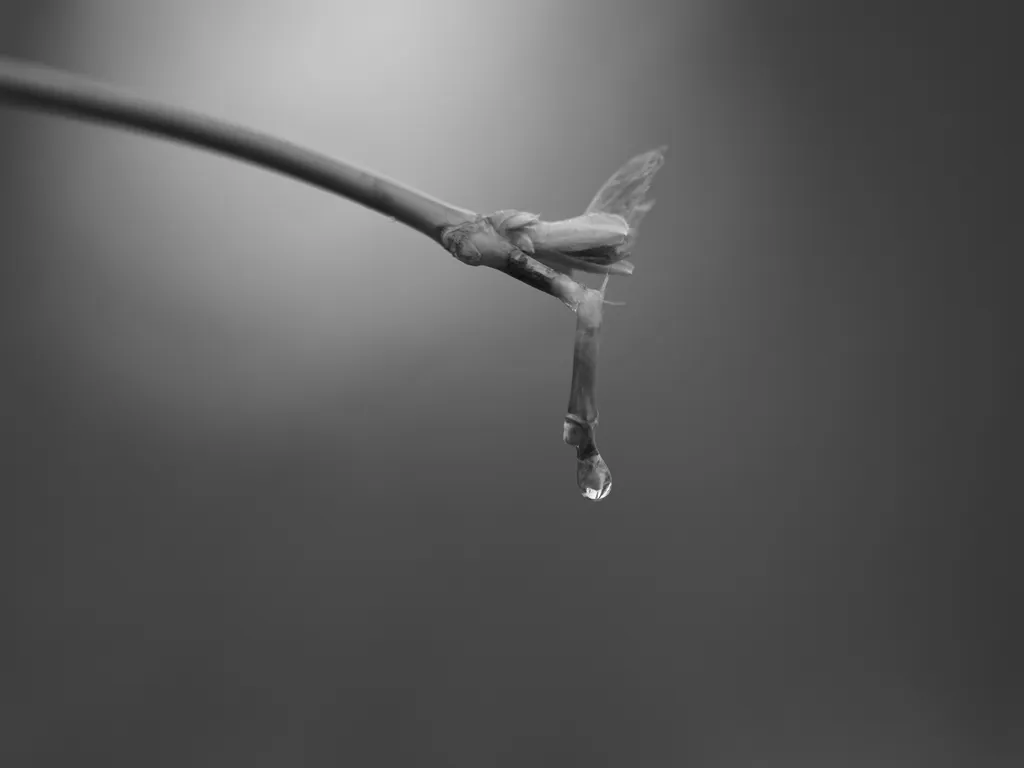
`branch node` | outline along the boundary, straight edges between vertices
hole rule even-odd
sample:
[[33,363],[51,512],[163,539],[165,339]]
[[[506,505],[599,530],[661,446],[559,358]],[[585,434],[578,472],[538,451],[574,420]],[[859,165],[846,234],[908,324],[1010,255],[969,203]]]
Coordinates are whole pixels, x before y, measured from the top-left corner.
[[484,228],[487,222],[485,217],[478,215],[474,218],[465,222],[445,228],[441,234],[441,243],[453,256],[461,262],[470,266],[479,266],[483,260],[483,254],[480,248],[482,236],[486,234]]
[[445,228],[441,234],[441,244],[458,260],[470,266],[489,266],[505,273],[528,285],[558,298],[575,313],[589,290],[567,275],[552,268],[529,254],[530,244],[522,240],[522,226],[535,219],[535,215],[512,211],[499,211],[490,215],[478,215],[471,220]]

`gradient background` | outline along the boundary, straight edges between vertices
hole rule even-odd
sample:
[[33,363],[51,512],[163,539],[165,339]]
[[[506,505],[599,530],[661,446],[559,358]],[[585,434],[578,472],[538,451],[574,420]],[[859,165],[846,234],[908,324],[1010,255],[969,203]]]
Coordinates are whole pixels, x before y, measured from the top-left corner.
[[985,98],[1004,62],[981,19],[825,2],[457,1],[0,0],[0,52],[59,66],[280,135],[398,178],[476,211],[516,206],[555,218],[576,215],[621,162],[662,142],[671,146],[636,253],[636,277],[613,281],[602,354],[599,442],[616,478],[612,497],[597,506],[577,494],[572,450],[559,440],[570,380],[573,319],[558,302],[490,270],[465,268],[420,235],[312,188],[213,155],[100,127],[0,107],[0,399],[3,421],[0,754],[2,765],[249,766],[1012,766],[1024,760],[1019,653],[1020,569],[999,513],[1007,511],[1011,333],[998,305],[996,207],[981,202],[999,123]]

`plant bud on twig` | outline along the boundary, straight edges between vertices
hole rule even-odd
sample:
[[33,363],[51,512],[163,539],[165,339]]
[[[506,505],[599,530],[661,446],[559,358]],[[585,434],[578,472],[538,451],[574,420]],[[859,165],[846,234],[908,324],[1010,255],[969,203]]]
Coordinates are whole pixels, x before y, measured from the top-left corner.
[[[585,497],[603,500],[611,490],[611,475],[597,448],[595,434],[598,417],[596,402],[596,373],[602,312],[609,275],[631,276],[635,268],[627,259],[635,243],[640,222],[653,205],[646,197],[654,175],[664,162],[665,146],[636,156],[619,168],[603,185],[582,215],[548,223],[533,213],[503,209],[487,216],[447,203],[400,182],[248,128],[136,96],[71,73],[0,57],[0,102],[106,124],[210,150],[282,174],[329,191],[397,220],[434,240],[465,264],[490,266],[559,299],[577,314],[571,393],[562,439],[577,449],[577,482]],[[605,275],[601,290],[591,289],[573,279],[574,270]]]

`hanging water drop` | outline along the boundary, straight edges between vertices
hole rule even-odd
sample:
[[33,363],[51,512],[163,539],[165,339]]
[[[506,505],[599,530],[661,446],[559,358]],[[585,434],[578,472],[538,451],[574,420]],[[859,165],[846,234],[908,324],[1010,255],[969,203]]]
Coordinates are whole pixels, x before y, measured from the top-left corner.
[[598,501],[605,499],[610,493],[612,486],[612,480],[610,469],[599,454],[595,454],[588,458],[578,461],[577,472],[577,482],[582,495],[588,499]]

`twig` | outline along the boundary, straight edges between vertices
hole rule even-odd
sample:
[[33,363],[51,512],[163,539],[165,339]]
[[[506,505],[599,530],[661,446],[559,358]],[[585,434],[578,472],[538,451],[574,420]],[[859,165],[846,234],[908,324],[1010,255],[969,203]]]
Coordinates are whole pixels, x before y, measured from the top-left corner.
[[138,97],[76,75],[28,63],[0,58],[0,101],[150,134],[210,150],[277,172],[337,194],[401,222],[441,244],[466,264],[483,264],[505,272],[530,285],[556,296],[574,310],[582,295],[583,287],[512,245],[489,221],[472,211],[454,206],[392,179],[244,127]]
[[0,101],[158,136],[220,153],[282,174],[334,193],[398,220],[439,242],[442,228],[471,220],[475,214],[446,203],[405,185],[321,154],[247,128],[171,106],[143,99],[76,75],[0,57]]
[[[76,75],[33,64],[0,58],[0,102],[97,122],[152,135],[217,152],[293,178],[334,193],[394,219],[431,238],[465,264],[489,266],[558,298],[577,314],[572,387],[563,438],[578,449],[578,484],[588,498],[603,499],[611,489],[611,476],[593,440],[598,415],[595,400],[598,344],[607,275],[631,275],[634,267],[626,259],[635,243],[639,222],[654,203],[645,198],[654,174],[662,164],[665,147],[634,157],[606,182],[582,216],[549,223],[530,213],[503,209],[486,216],[455,206],[392,179],[238,125],[138,97]],[[606,275],[601,291],[590,289],[573,279],[575,270]]]

